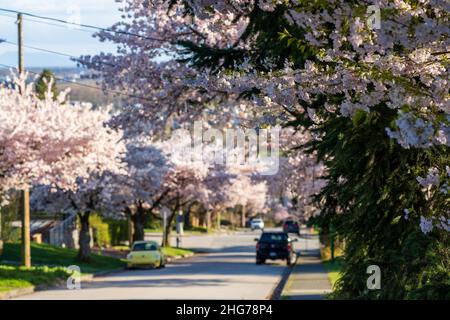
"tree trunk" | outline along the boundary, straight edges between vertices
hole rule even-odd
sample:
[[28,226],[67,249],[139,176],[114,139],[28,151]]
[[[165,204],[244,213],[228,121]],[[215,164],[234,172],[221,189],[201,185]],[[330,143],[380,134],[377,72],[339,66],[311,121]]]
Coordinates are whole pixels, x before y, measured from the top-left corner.
[[125,214],[127,218],[127,239],[129,243],[130,248],[131,247],[133,242],[134,224],[132,218],[132,212],[130,208],[128,207],[126,208],[125,209]]
[[206,220],[205,211],[202,209],[201,208],[198,212],[198,226],[201,227],[206,227]]
[[162,246],[165,247],[170,247],[170,235],[172,227],[172,223],[176,214],[176,211],[175,211],[168,217],[167,218],[167,223],[165,227],[165,233],[164,231]]
[[245,205],[242,206],[241,215],[241,227],[245,228],[246,226],[246,210]]
[[191,228],[192,226],[190,219],[191,211],[193,204],[194,203],[192,203],[188,205],[184,218],[184,227],[187,229]]
[[144,232],[147,216],[145,211],[140,205],[137,209],[136,213],[132,216],[133,218],[133,225],[134,229],[133,236],[133,241],[140,241],[144,240],[145,234],[145,230]]
[[217,229],[220,230],[221,228],[221,213],[220,211],[221,210],[217,211]]
[[128,222],[127,226],[128,230],[128,239],[130,248],[133,242],[134,226],[134,224],[132,220],[131,215],[128,215],[127,218],[127,222]]
[[209,230],[212,228],[211,221],[212,223],[211,219],[211,216],[212,214],[210,210],[207,210],[206,213],[206,226],[207,230]]
[[79,248],[78,259],[82,261],[89,261],[91,249],[90,248],[90,239],[91,241],[89,226],[89,220],[90,212],[85,212],[83,213],[78,213],[78,218],[79,216],[81,226],[79,234]]

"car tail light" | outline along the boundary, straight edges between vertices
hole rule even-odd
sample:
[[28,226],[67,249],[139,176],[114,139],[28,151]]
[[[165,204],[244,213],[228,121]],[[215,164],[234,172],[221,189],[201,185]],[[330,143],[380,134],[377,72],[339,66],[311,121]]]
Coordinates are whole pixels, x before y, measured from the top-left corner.
[[287,250],[290,251],[291,251],[292,247],[292,246],[289,242],[287,245]]
[[258,244],[256,244],[256,250],[259,250],[260,249],[260,245]]

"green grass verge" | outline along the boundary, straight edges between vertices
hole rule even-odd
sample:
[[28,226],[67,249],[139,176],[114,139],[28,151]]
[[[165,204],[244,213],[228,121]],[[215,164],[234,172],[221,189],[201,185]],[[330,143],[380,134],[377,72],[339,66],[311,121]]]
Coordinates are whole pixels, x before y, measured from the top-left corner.
[[111,271],[125,267],[126,263],[124,261],[110,257],[92,254],[90,262],[82,262],[77,259],[77,250],[64,248],[42,244],[31,243],[31,254],[33,267],[29,269],[11,264],[19,264],[21,258],[20,243],[6,243],[0,259],[0,263],[5,260],[10,265],[0,265],[0,292],[33,286],[53,284],[61,280],[67,279],[68,275],[66,268],[71,265],[76,265],[80,267],[82,274],[91,274],[103,271]]
[[[125,262],[121,260],[114,258],[95,254],[91,254],[91,258],[89,262],[82,262],[77,259],[78,250],[73,249],[69,249],[43,244],[31,243],[31,250],[32,264],[36,266],[67,267],[71,265],[76,265],[80,267],[82,273],[86,274],[117,269],[121,268],[125,266]],[[3,253],[0,260],[8,261],[19,263],[21,258],[20,243],[6,243],[4,247]]]
[[323,262],[324,264],[325,269],[327,270],[329,279],[333,287],[340,276],[340,272],[342,268],[342,257],[336,257],[333,262],[331,259],[330,259]]
[[191,250],[181,248],[169,247],[163,247],[162,250],[164,254],[168,257],[172,257],[179,256],[192,253],[194,252]]
[[130,249],[130,247],[126,245],[117,245],[109,247],[113,250],[122,251],[129,251]]
[[0,292],[4,292],[16,289],[42,285],[49,285],[62,280],[66,279],[69,275],[63,267],[55,267],[51,268],[47,267],[33,267],[29,269],[22,267],[0,265]]

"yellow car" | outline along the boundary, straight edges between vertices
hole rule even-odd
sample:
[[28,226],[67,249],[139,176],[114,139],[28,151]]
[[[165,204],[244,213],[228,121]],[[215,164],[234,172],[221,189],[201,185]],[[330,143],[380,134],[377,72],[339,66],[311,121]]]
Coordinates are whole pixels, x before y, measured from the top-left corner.
[[139,267],[145,267],[150,266],[156,268],[161,268],[165,267],[165,257],[162,251],[160,246],[154,241],[137,241],[133,243],[132,248],[130,252],[127,256],[127,260],[128,268]]

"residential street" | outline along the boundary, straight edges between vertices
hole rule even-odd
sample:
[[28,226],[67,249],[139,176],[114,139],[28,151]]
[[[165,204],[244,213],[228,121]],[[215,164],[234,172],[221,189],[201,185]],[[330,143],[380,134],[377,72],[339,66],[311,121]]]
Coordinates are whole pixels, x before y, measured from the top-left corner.
[[[183,240],[183,247],[201,249],[204,253],[169,264],[165,269],[149,270],[131,270],[96,278],[91,282],[81,284],[82,290],[71,290],[63,289],[42,291],[19,298],[22,299],[264,299],[268,298],[279,281],[286,266],[284,261],[269,261],[264,265],[255,265],[255,238],[259,237],[260,232],[239,232],[232,234],[187,236]],[[296,250],[302,250],[306,247],[303,239],[296,243]]]

